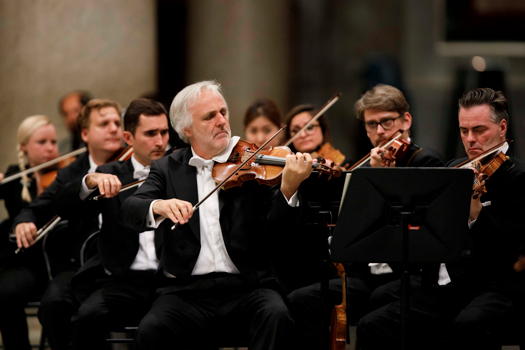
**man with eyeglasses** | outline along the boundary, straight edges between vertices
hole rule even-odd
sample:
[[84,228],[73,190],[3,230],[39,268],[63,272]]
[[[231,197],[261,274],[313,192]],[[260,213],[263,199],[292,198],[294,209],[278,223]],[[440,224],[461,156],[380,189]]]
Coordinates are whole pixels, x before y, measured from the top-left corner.
[[[440,167],[445,165],[438,155],[433,151],[421,148],[410,137],[410,130],[413,118],[409,111],[409,105],[403,93],[398,89],[390,85],[379,84],[364,93],[355,104],[356,117],[364,123],[366,133],[373,147],[370,153],[370,167]],[[386,284],[399,278],[399,271],[385,263],[379,263],[359,264],[355,263],[346,268],[349,275],[348,296],[353,308],[352,321],[358,321],[363,314],[390,301],[389,296],[391,286]],[[407,151],[396,158],[392,163],[385,156],[386,151],[384,145],[395,136],[401,131],[401,139],[409,143]]]
[[412,116],[409,111],[409,105],[403,93],[398,89],[392,86],[383,84],[379,84],[364,93],[361,97],[355,104],[355,110],[357,118],[363,121],[368,138],[374,147],[371,151],[371,157],[370,166],[375,167],[385,167],[388,163],[384,157],[386,150],[382,146],[397,135],[398,130],[402,132],[401,138],[411,143],[407,152],[389,165],[393,166],[443,166],[442,162],[434,152],[424,149],[413,143],[410,137],[410,130],[412,123]]

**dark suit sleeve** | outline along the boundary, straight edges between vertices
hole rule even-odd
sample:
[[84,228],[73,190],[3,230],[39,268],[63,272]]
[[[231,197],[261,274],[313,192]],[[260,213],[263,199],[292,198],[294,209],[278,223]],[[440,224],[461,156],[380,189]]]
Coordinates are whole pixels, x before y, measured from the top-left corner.
[[[489,194],[490,205],[483,207],[478,218],[471,228],[471,234],[474,254],[481,252],[473,257],[489,263],[493,266],[509,271],[521,252],[520,251],[524,244],[525,221],[521,218],[525,210],[525,172],[513,167],[507,171],[505,168],[501,173],[497,171],[487,183]],[[487,200],[482,196],[482,202]]]
[[147,225],[147,215],[148,215],[151,202],[157,199],[166,199],[166,172],[161,168],[168,165],[164,158],[164,162],[155,162],[151,165],[151,169],[148,177],[146,180],[134,194],[125,200],[122,206],[123,216],[126,225],[134,231],[141,232],[150,229]]
[[40,227],[50,220],[53,216],[57,214],[54,205],[54,199],[59,189],[65,185],[64,176],[60,176],[60,171],[55,181],[39,196],[25,208],[20,213],[14,220],[13,227],[22,222],[33,222],[38,227]]
[[[80,197],[80,192],[82,188],[82,181],[86,174],[75,178],[67,183],[61,188],[57,192],[55,201],[57,214],[64,219],[70,219],[77,216],[79,212],[86,213],[90,213],[86,215],[96,215],[96,213],[100,211],[97,201],[87,200],[82,200]],[[111,173],[111,169],[102,167],[97,167],[96,172]]]
[[57,177],[53,183],[27,207],[23,209],[14,221],[14,226],[23,222],[31,222],[35,223],[37,227],[40,227],[52,219],[53,216],[58,215],[57,208],[57,195],[70,181],[80,181],[85,172],[79,166],[78,160],[69,166],[58,171]]

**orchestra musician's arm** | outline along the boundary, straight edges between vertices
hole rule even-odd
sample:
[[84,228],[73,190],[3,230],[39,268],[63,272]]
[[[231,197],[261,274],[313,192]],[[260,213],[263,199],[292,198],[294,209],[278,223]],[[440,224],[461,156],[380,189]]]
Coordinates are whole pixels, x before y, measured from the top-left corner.
[[[151,171],[148,178],[135,194],[127,199],[123,205],[123,209],[127,214],[128,219],[126,221],[130,228],[139,231],[154,227],[148,221],[150,207],[156,218],[163,217],[168,218],[175,223],[179,222],[183,224],[187,222],[193,214],[192,203],[181,199],[173,198],[169,199],[164,196],[164,189],[167,184],[168,173],[165,169],[167,160],[152,163]],[[283,170],[281,186],[280,189],[283,197],[287,202],[296,193],[299,186],[304,179],[308,178],[312,170],[312,160],[309,154],[298,154],[287,156],[286,164]]]
[[147,179],[133,195],[126,199],[122,206],[126,225],[131,229],[138,232],[145,231],[152,228],[148,224],[147,219],[151,204],[155,200],[166,200],[165,193],[167,173],[163,166],[167,166],[167,160],[172,156],[168,156],[151,164],[151,169]]
[[[486,258],[494,264],[500,265],[505,264],[506,270],[510,271],[511,266],[518,258],[520,248],[524,246],[523,232],[525,232],[525,223],[518,219],[525,211],[525,189],[522,185],[525,181],[525,173],[512,161],[508,161],[487,180],[487,189],[490,195],[477,200],[471,208],[471,216],[478,214],[471,226],[471,235],[477,235],[479,243],[492,247],[482,252],[490,252],[491,256]],[[496,231],[498,238],[494,240]]]
[[69,166],[59,170],[55,181],[40,195],[25,208],[20,213],[15,219],[13,223],[13,227],[17,238],[17,243],[19,247],[27,248],[33,244],[36,236],[37,228],[42,226],[51,219],[56,213],[57,204],[56,199],[57,193],[71,181],[77,178],[79,182],[80,178],[78,170],[80,162],[77,160]]

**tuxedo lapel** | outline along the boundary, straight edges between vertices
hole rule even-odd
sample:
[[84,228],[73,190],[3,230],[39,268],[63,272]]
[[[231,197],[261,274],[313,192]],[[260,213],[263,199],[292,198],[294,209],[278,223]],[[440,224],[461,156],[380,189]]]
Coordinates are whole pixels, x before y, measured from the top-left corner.
[[[175,198],[187,201],[194,205],[198,203],[198,194],[196,176],[196,168],[187,164],[192,155],[190,147],[181,150],[170,155],[170,169],[169,173],[171,177],[169,180],[175,191]],[[200,240],[199,210],[197,210],[193,215],[188,224],[196,237]]]

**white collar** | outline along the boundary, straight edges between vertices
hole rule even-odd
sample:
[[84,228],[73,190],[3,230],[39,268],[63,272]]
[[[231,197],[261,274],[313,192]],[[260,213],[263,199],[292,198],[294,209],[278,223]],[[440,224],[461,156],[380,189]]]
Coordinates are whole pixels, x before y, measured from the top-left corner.
[[150,167],[149,165],[145,166],[138,161],[135,157],[136,156],[132,155],[131,160],[132,165],[134,170],[133,174],[133,178],[141,180],[145,178],[149,175]]
[[[229,144],[225,149],[225,150],[211,159],[212,160],[219,163],[223,163],[227,161],[230,156],[231,152],[238,142],[240,138],[239,136],[232,136],[230,140]],[[205,162],[206,160],[201,157],[197,155],[192,147],[191,149],[193,157],[191,158],[197,158],[201,159]]]

